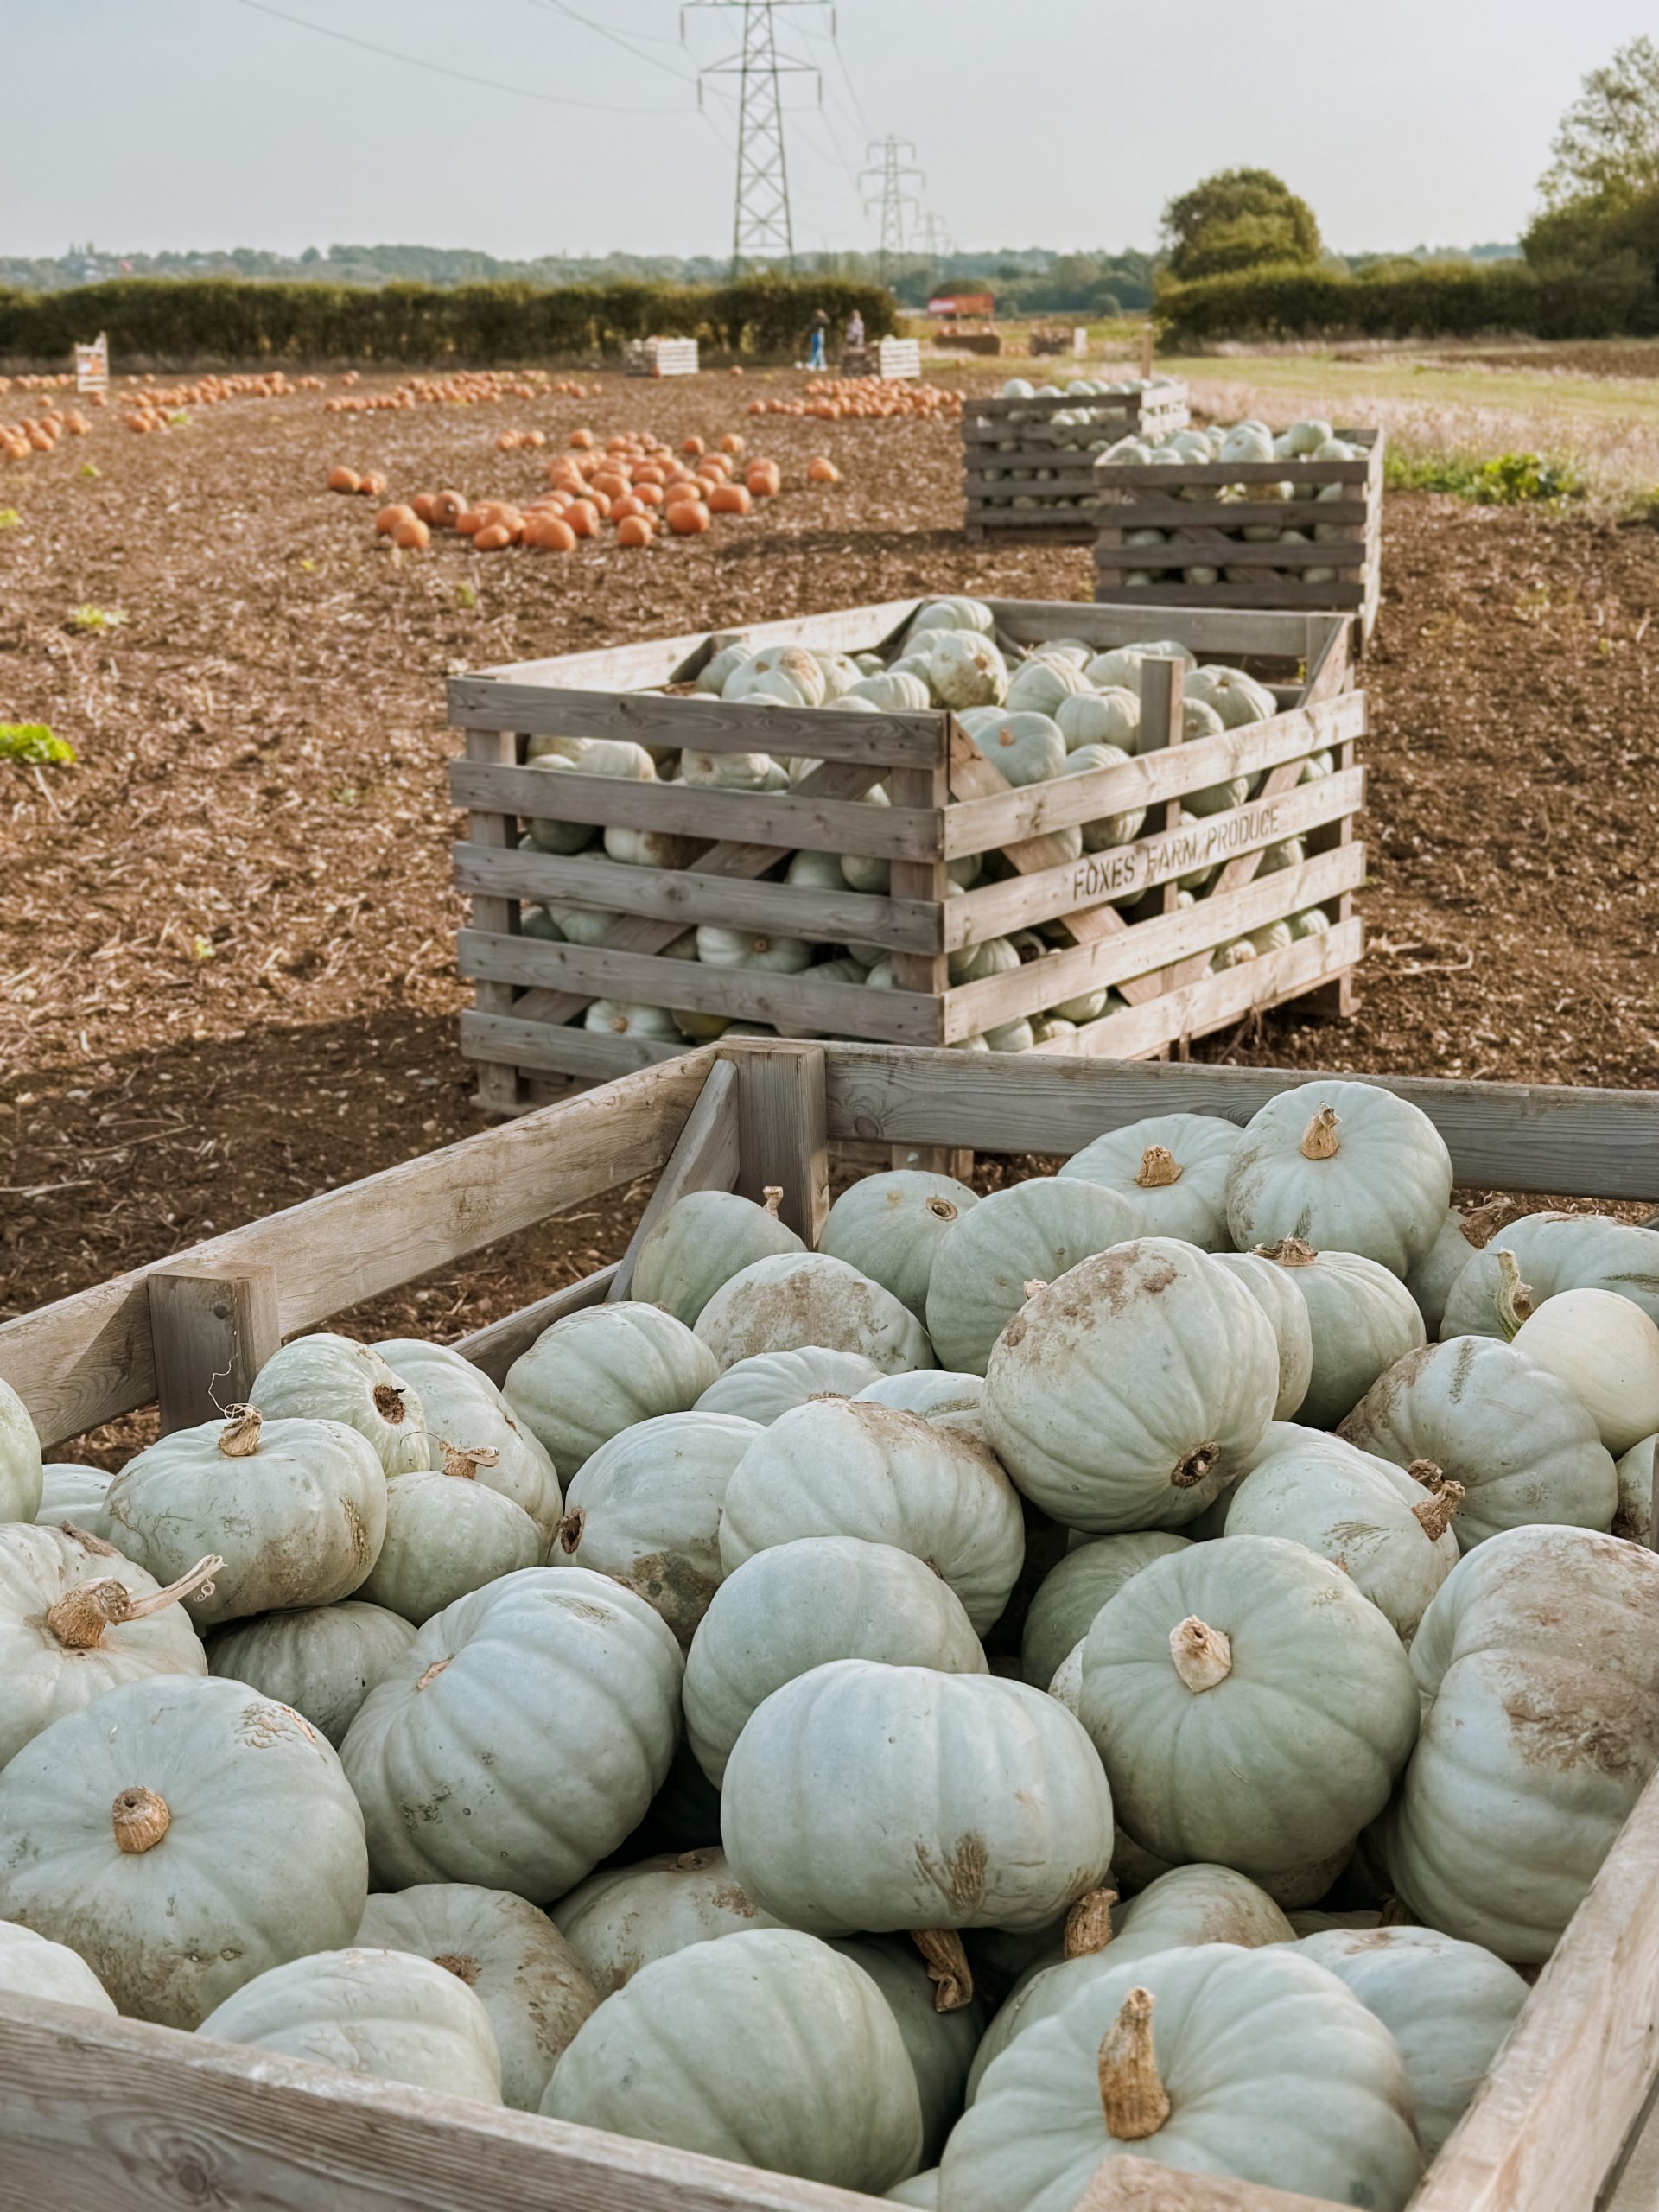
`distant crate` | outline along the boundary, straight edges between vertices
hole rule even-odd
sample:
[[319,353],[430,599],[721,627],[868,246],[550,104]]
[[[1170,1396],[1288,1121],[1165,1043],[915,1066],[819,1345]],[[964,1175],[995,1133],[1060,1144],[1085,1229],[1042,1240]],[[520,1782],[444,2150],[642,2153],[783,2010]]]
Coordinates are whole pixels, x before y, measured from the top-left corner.
[[[1379,602],[1385,435],[1378,429],[1343,429],[1335,435],[1364,451],[1362,460],[1137,464],[1101,459],[1095,462],[1096,601],[1131,607],[1141,604],[1269,610],[1330,609],[1357,613],[1363,639],[1370,637]],[[1287,543],[1260,535],[1266,531],[1294,529],[1309,542]],[[1129,532],[1158,532],[1161,542],[1129,543]],[[1275,495],[1249,496],[1256,485],[1273,486]],[[1294,497],[1275,496],[1290,481]]]
[[625,373],[631,376],[661,377],[696,374],[699,368],[699,347],[697,340],[686,338],[650,338],[626,342],[624,357]]
[[965,528],[973,540],[995,536],[1001,542],[1090,544],[1096,536],[1095,454],[1129,434],[1165,435],[1185,427],[1189,419],[1187,387],[1178,380],[1162,379],[1146,385],[1130,384],[1087,395],[1064,393],[1049,397],[973,398],[965,403],[963,419]]
[[885,338],[863,346],[843,347],[838,366],[842,376],[878,378],[886,380],[914,380],[921,377],[920,342],[913,339]]

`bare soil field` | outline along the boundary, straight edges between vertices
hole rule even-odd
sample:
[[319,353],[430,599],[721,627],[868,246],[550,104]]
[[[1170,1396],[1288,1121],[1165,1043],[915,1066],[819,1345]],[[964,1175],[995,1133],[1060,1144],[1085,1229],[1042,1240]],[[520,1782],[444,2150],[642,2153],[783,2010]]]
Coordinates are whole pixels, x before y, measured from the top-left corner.
[[[0,764],[0,1313],[22,1310],[459,1136],[478,1126],[455,1038],[455,982],[442,677],[460,668],[907,594],[963,590],[1083,599],[1092,580],[1088,550],[971,548],[961,538],[958,442],[951,426],[747,419],[744,403],[785,378],[633,384],[607,375],[601,397],[328,417],[316,396],[224,405],[162,436],[133,437],[107,412],[90,435],[0,474],[0,721],[45,721],[77,748],[73,768]],[[1659,833],[1659,539],[1586,517],[1487,510],[1413,494],[1390,499],[1382,620],[1365,675],[1373,705],[1366,955],[1357,1018],[1329,1028],[1286,1011],[1198,1046],[1204,1057],[1298,1066],[1641,1087],[1659,1067],[1652,859]],[[576,426],[709,436],[736,428],[783,467],[785,494],[701,539],[480,557],[450,537],[423,556],[392,556],[372,538],[372,504],[323,489],[331,464],[385,471],[392,499],[454,486],[478,497],[526,497],[543,480],[543,454],[494,450],[500,429],[540,427],[555,447]],[[615,1255],[627,1235],[629,1209],[605,1208],[378,1303],[372,1326],[452,1337]],[[823,450],[843,470],[840,485],[808,491],[805,461]]]

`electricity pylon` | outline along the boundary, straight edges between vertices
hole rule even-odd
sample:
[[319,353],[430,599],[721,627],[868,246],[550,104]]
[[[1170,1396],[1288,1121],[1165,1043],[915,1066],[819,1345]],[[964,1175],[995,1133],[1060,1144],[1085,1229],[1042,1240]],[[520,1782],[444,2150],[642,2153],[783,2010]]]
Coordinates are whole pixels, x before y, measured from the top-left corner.
[[867,160],[871,165],[861,172],[861,180],[875,179],[879,188],[865,194],[866,210],[877,210],[880,222],[879,270],[882,283],[889,282],[893,259],[905,252],[905,211],[919,212],[919,200],[906,187],[912,179],[918,187],[925,182],[924,173],[915,166],[915,145],[890,136],[886,140],[868,145]]
[[739,80],[738,144],[732,268],[734,278],[764,256],[781,254],[791,273],[794,268],[793,236],[785,153],[782,79],[790,74],[810,74],[817,78],[819,105],[823,103],[822,76],[815,64],[779,53],[774,16],[784,8],[825,5],[828,0],[688,0],[690,10],[738,9],[741,15],[741,44],[736,52],[718,61],[699,67],[698,96],[705,76],[736,76]]

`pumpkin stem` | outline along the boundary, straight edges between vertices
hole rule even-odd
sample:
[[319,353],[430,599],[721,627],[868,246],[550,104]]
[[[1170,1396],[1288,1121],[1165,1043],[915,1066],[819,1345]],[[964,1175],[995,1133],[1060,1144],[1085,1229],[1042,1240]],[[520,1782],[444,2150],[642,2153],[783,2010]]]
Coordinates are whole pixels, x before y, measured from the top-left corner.
[[1253,1248],[1255,1255],[1268,1260],[1282,1267],[1295,1268],[1313,1263],[1319,1255],[1315,1249],[1303,1239],[1290,1237]]
[[1407,1471],[1411,1479],[1429,1491],[1438,1492],[1446,1479],[1440,1466],[1430,1459],[1420,1458],[1409,1462]]
[[1031,1278],[1022,1284],[1023,1297],[1029,1300],[1048,1287],[1046,1280],[1039,1278]]
[[1179,1180],[1185,1171],[1169,1149],[1161,1146],[1150,1146],[1145,1149],[1135,1180],[1142,1188],[1167,1187]]
[[1169,2117],[1172,2105],[1157,2071],[1152,2028],[1154,1997],[1148,1989],[1140,1986],[1129,1989],[1115,2021],[1101,2041],[1097,2059],[1097,2079],[1107,2133],[1116,2141],[1139,2141],[1157,2133]]
[[1193,1487],[1211,1471],[1220,1456],[1220,1446],[1217,1441],[1206,1441],[1186,1454],[1178,1462],[1170,1478],[1173,1486],[1183,1489]]
[[934,1988],[934,2010],[942,2013],[963,2008],[972,2001],[974,1992],[971,1971],[959,1932],[953,1929],[912,1930],[912,1939],[920,1952]]
[[1107,1885],[1089,1891],[1070,1908],[1064,1926],[1063,1948],[1065,1959],[1070,1960],[1099,1952],[1109,1944],[1112,1936],[1111,1910],[1117,1900],[1116,1891]]
[[1310,1160],[1331,1159],[1336,1155],[1339,1148],[1338,1132],[1340,1119],[1332,1108],[1327,1105],[1318,1109],[1311,1119],[1301,1138],[1299,1148],[1303,1157]]
[[1465,1497],[1465,1485],[1443,1478],[1433,1494],[1411,1507],[1412,1512],[1431,1541],[1438,1541],[1447,1530]]
[[217,1449],[219,1455],[233,1459],[254,1456],[257,1449],[263,1417],[254,1407],[237,1404],[226,1409],[226,1425],[219,1437]]
[[783,1186],[769,1185],[763,1188],[764,1211],[775,1218],[779,1216],[779,1210],[785,1194]]
[[170,1809],[160,1796],[140,1785],[122,1791],[112,1802],[111,1819],[114,1840],[122,1853],[134,1855],[143,1854],[159,1844],[170,1827]]
[[585,1510],[575,1509],[564,1516],[558,1524],[556,1534],[560,1548],[567,1555],[574,1554],[579,1547],[585,1522]]
[[952,1202],[942,1197],[935,1196],[925,1200],[925,1209],[935,1218],[943,1222],[952,1222],[957,1218],[958,1211]]
[[1500,1279],[1495,1296],[1496,1316],[1505,1341],[1511,1341],[1535,1310],[1530,1286],[1522,1280],[1513,1252],[1502,1249],[1497,1255]]
[[1175,1670],[1185,1686],[1195,1694],[1209,1691],[1226,1679],[1232,1669],[1231,1641],[1224,1631],[1211,1627],[1196,1617],[1187,1617],[1169,1633],[1169,1647]]
[[45,1624],[63,1647],[73,1649],[89,1649],[101,1646],[104,1628],[149,1616],[175,1601],[199,1591],[203,1596],[212,1593],[212,1576],[224,1567],[224,1560],[216,1554],[202,1558],[184,1577],[146,1596],[135,1599],[118,1580],[110,1577],[68,1590],[45,1611]]
[[479,1467],[493,1467],[499,1463],[499,1454],[494,1447],[465,1447],[448,1443],[438,1438],[444,1454],[442,1471],[446,1476],[474,1480]]
[[375,1408],[389,1425],[400,1425],[405,1418],[404,1388],[387,1384],[378,1384],[373,1388],[372,1397]]
[[1514,1217],[1514,1201],[1503,1197],[1497,1197],[1471,1211],[1459,1224],[1459,1234],[1472,1249],[1484,1249],[1492,1236]]

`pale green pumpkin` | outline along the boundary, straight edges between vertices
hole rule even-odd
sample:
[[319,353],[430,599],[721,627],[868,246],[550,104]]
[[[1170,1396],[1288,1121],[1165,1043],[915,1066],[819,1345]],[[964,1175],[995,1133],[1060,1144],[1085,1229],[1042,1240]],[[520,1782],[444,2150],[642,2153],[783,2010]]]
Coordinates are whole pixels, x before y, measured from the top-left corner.
[[418,1625],[461,1597],[518,1570],[542,1565],[548,1548],[540,1531],[526,1513],[509,1498],[472,1480],[469,1464],[462,1460],[454,1474],[429,1471],[399,1477],[387,1486],[385,1537],[373,1567],[361,1587],[365,1599]]
[[514,1893],[461,1884],[417,1885],[399,1892],[371,1894],[357,1936],[357,1948],[392,1951],[424,1958],[456,1978],[478,1999],[488,2018],[499,2062],[501,2100],[512,2108],[535,2112],[557,2058],[599,2002],[597,1993],[568,1942],[542,1911]]
[[601,1999],[624,1986],[645,1967],[689,1946],[735,1933],[782,1924],[753,1903],[737,1880],[723,1852],[716,1847],[691,1849],[596,1872],[550,1908],[561,1933]]
[[1316,1248],[1362,1255],[1402,1278],[1429,1252],[1445,1219],[1452,1185],[1452,1160],[1439,1131],[1421,1109],[1375,1084],[1326,1079],[1283,1091],[1258,1110],[1242,1135],[1227,1174],[1227,1217],[1232,1242],[1241,1249],[1294,1237]]
[[1489,1951],[1424,1928],[1393,1925],[1361,1930],[1335,1929],[1305,1936],[1296,1947],[1300,1955],[1335,1974],[1388,2030],[1399,2047],[1414,2100],[1417,2136],[1427,2157],[1434,2157],[1466,2108],[1530,1993],[1519,1974]]
[[33,1520],[41,1506],[42,1472],[41,1446],[31,1419],[19,1395],[9,1385],[0,1379],[0,1522]]
[[[1423,1315],[1426,1330],[1430,1340],[1438,1336],[1447,1298],[1453,1285],[1475,1253],[1484,1246],[1493,1219],[1484,1208],[1469,1215],[1454,1205],[1449,1208],[1432,1246],[1407,1275],[1407,1285]],[[1506,1202],[1495,1202],[1507,1211]]]
[[920,2164],[923,2122],[915,2075],[891,2009],[868,1974],[809,1935],[764,1929],[682,1949],[646,1967],[598,2008],[560,2058],[541,2105],[544,2115],[841,2187],[878,2193]]
[[205,1675],[208,1662],[181,1601],[214,1571],[212,1558],[201,1560],[184,1582],[163,1592],[147,1572],[84,1531],[26,1523],[0,1524],[0,1679],[6,1686],[0,1708],[0,1767],[63,1714],[82,1709],[118,1685],[160,1675]]
[[1303,1423],[1329,1428],[1344,1420],[1383,1372],[1424,1344],[1421,1313],[1398,1276],[1377,1262],[1346,1250],[1318,1250],[1294,1237],[1257,1248],[1256,1256],[1281,1268],[1302,1298],[1309,1316],[1312,1362],[1308,1384],[1299,1410]]
[[39,1936],[33,1929],[9,1922],[0,1922],[0,1995],[74,2005],[113,2016],[116,2005],[85,1961],[67,1947]]
[[[1173,1864],[1200,1860],[1230,1866],[1274,1889],[1281,1902],[1313,1904],[1329,1884],[1323,1863],[1346,1849],[1383,1805],[1417,1732],[1417,1699],[1409,1662],[1391,1625],[1338,1567],[1295,1542],[1240,1535],[1154,1561],[1124,1586],[1096,1618],[1084,1649],[1081,1716],[1104,1762],[1121,1823],[1143,1847]],[[1296,1896],[1296,1876],[1320,1883]]]
[[1388,1367],[1342,1422],[1340,1434],[1362,1449],[1406,1468],[1426,1462],[1464,1491],[1452,1529],[1465,1553],[1506,1529],[1546,1521],[1607,1530],[1618,1505],[1618,1474],[1591,1416],[1563,1382],[1510,1345],[1471,1335],[1420,1348]]
[[1138,1224],[1133,1208],[1113,1193],[1036,1176],[990,1194],[953,1226],[938,1248],[928,1290],[928,1332],[939,1360],[954,1369],[983,1375],[1001,1332],[1027,1303],[1028,1282],[1052,1281],[1089,1256],[1135,1236]]
[[1462,1559],[1430,1607],[1412,1648],[1411,1664],[1424,1704],[1421,1740],[1376,1836],[1392,1887],[1423,1923],[1525,1966],[1548,1958],[1659,1761],[1659,1651],[1650,1630],[1659,1603],[1659,1559],[1636,1545],[1577,1528],[1543,1526],[1502,1530]]
[[493,2105],[501,2103],[500,2063],[488,2014],[462,1980],[427,1959],[397,1950],[353,1948],[320,1952],[289,1961],[257,1975],[219,2005],[200,2026],[204,2037],[315,2061],[343,2071]]
[[1069,1552],[1046,1576],[1033,1598],[1022,1631],[1021,1672],[1024,1680],[1039,1688],[1051,1688],[1057,1669],[1087,1633],[1099,1611],[1132,1576],[1154,1560],[1186,1549],[1188,1539],[1171,1532],[1151,1530],[1094,1539]]
[[515,1417],[537,1437],[551,1457],[567,1488],[586,1459],[612,1436],[650,1416],[690,1409],[719,1370],[708,1349],[682,1321],[642,1300],[625,1300],[589,1307],[553,1323],[510,1368],[502,1389]]
[[1255,1445],[1271,1417],[1280,1382],[1277,1343],[1262,1309],[1246,1289],[1193,1246],[1172,1239],[1141,1237],[1087,1260],[1035,1294],[1004,1332],[990,1356],[982,1421],[986,1436],[1027,1497],[1066,1526],[1100,1534],[1183,1525],[1204,1511],[1226,1480],[1228,1463]]
[[939,2169],[933,2166],[897,2183],[883,2193],[887,2200],[922,2208],[924,2212],[938,2212],[938,2191]]
[[983,1398],[983,1378],[976,1374],[935,1369],[878,1378],[852,1395],[862,1402],[878,1403],[918,1414],[928,1421],[961,1427],[972,1435],[980,1436],[979,1411]]
[[684,1649],[721,1582],[719,1527],[728,1484],[751,1443],[766,1431],[754,1421],[713,1413],[694,1411],[644,1421],[613,1438],[588,1459],[571,1485],[558,1541],[558,1556],[613,1578],[641,1596],[660,1616]]
[[43,1468],[41,1499],[34,1518],[42,1525],[56,1526],[66,1522],[105,1541],[112,1541],[107,1513],[107,1493],[113,1478],[109,1471],[73,1463],[48,1462]]
[[433,1467],[449,1472],[453,1451],[469,1456],[476,1483],[512,1500],[536,1523],[546,1543],[551,1541],[563,1511],[557,1472],[551,1459],[538,1440],[515,1419],[502,1393],[485,1373],[452,1348],[415,1339],[391,1339],[373,1346],[402,1380],[406,1380],[418,1394],[429,1430],[437,1443],[430,1457]]
[[190,1617],[200,1629],[270,1610],[331,1603],[359,1589],[377,1559],[385,1535],[387,1486],[380,1459],[361,1432],[334,1419],[263,1419],[251,1410],[230,1421],[175,1431],[130,1460],[109,1487],[107,1511],[118,1547],[163,1583],[176,1581],[209,1553],[222,1559],[211,1583],[192,1595]]
[[1422,2158],[1411,2124],[1411,2096],[1400,2056],[1387,2030],[1333,1975],[1286,1948],[1204,1944],[1128,1961],[1084,1986],[1061,2012],[1017,2037],[985,2074],[977,2099],[951,2136],[942,2161],[939,2202],[944,2212],[1071,2212],[1103,2163],[1122,2156],[1204,2174],[1225,2174],[1325,2202],[1366,2205],[1375,2212],[1402,2212],[1421,2172]]
[[941,1243],[954,1224],[977,1204],[977,1194],[950,1177],[906,1171],[896,1171],[867,1177],[852,1185],[831,1206],[819,1238],[819,1250],[845,1262],[885,1287],[925,1324],[927,1294],[934,1261]]
[[1211,1255],[1217,1264],[1240,1281],[1261,1306],[1274,1332],[1279,1351],[1280,1381],[1274,1411],[1275,1421],[1293,1421],[1306,1398],[1313,1378],[1313,1339],[1308,1305],[1283,1270],[1255,1253],[1216,1252]]
[[885,1373],[931,1366],[931,1347],[915,1316],[888,1291],[846,1262],[823,1253],[783,1254],[747,1265],[717,1290],[698,1317],[696,1336],[720,1370],[760,1354],[814,1345],[861,1353]]
[[248,1399],[268,1419],[285,1418],[343,1422],[370,1442],[388,1477],[442,1465],[442,1452],[429,1432],[424,1409],[415,1390],[399,1382],[386,1362],[372,1348],[328,1332],[296,1338],[273,1355],[256,1376]]
[[963,2108],[967,2076],[983,2028],[982,2011],[975,2003],[943,2012],[937,2007],[937,1989],[918,1951],[906,1938],[888,1936],[837,1939],[830,1948],[865,1972],[879,1988],[897,2024],[916,2078],[923,2122],[923,2157],[936,2159]]
[[1211,1252],[1228,1243],[1224,1198],[1227,1171],[1241,1133],[1232,1123],[1211,1116],[1179,1113],[1145,1118],[1101,1135],[1067,1160],[1058,1172],[1062,1178],[1080,1179],[1116,1192],[1133,1207],[1137,1232],[1178,1238]]
[[1509,1252],[1526,1287],[1530,1308],[1568,1288],[1592,1287],[1611,1291],[1631,1300],[1659,1324],[1659,1232],[1592,1214],[1541,1212],[1511,1222],[1470,1259],[1448,1293],[1440,1332],[1442,1338],[1469,1335],[1510,1337],[1523,1314],[1505,1311],[1499,1302],[1501,1253]]
[[215,1675],[244,1682],[300,1713],[337,1748],[369,1691],[409,1652],[416,1636],[415,1624],[382,1606],[354,1599],[332,1605],[264,1615],[237,1622],[210,1636],[207,1649],[208,1668]]
[[1654,1522],[1653,1504],[1656,1484],[1656,1458],[1659,1452],[1659,1434],[1643,1440],[1622,1456],[1616,1464],[1618,1503],[1611,1533],[1654,1548]]
[[124,1684],[44,1730],[0,1771],[0,1919],[18,1922],[79,1953],[125,2015],[193,2029],[221,2001],[269,1966],[349,1941],[363,1910],[368,1881],[362,1816],[334,1749],[299,1715],[239,1683],[179,1675]]
[[703,1771],[718,1789],[733,1747],[751,1715],[772,1692],[830,1660],[852,1657],[955,1673],[985,1673],[986,1657],[961,1601],[932,1567],[906,1551],[852,1536],[807,1537],[755,1552],[718,1588],[690,1645],[683,1694],[689,1742]]
[[[671,1632],[645,1601],[607,1579],[579,1568],[524,1569],[461,1599],[423,1625],[406,1658],[372,1691],[347,1731],[340,1756],[363,1810],[377,1881],[384,1888],[434,1880],[471,1881],[543,1900],[567,1891],[633,1830],[667,1772],[679,1724],[680,1652]],[[596,1742],[607,1747],[597,1768],[591,1750]]]
[[759,1552],[807,1537],[852,1536],[893,1546],[925,1561],[960,1599],[976,1631],[982,1633],[1001,1616],[1025,1554],[1020,1503],[1003,1469],[982,1443],[960,1429],[929,1424],[923,1417],[868,1402],[831,1399],[799,1407],[762,1431],[728,1484],[720,1530],[720,1557],[728,1575]]
[[815,1397],[831,1395],[855,1396],[863,1388],[881,1379],[881,1369],[861,1353],[805,1345],[798,1349],[758,1354],[728,1367],[697,1400],[694,1411],[739,1417],[767,1426],[781,1415]]
[[791,1924],[825,1934],[1043,1927],[1103,1880],[1112,1853],[1113,1803],[1100,1763],[1079,1723],[1044,1693],[1000,1677],[847,1659],[824,1664],[779,1688],[756,1709],[738,1738],[725,1770],[721,1807],[723,1847],[747,1891]]

